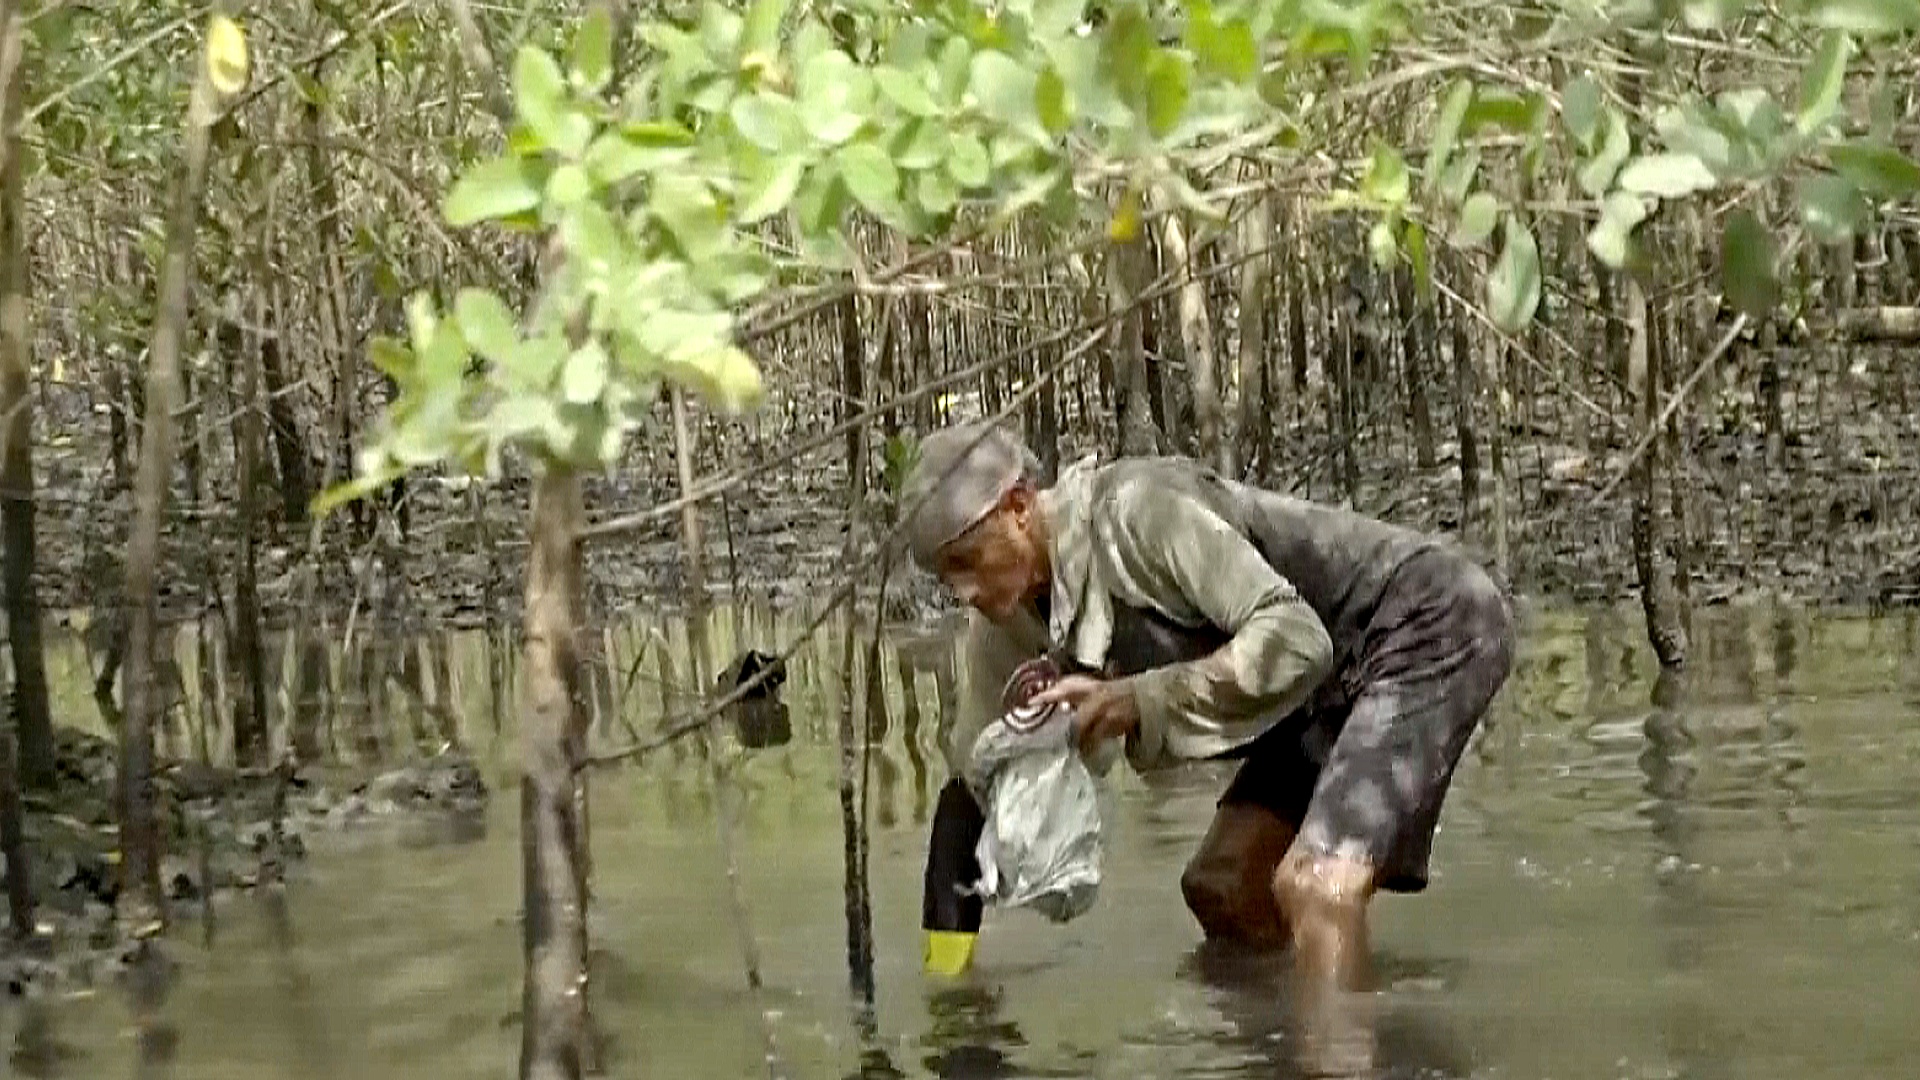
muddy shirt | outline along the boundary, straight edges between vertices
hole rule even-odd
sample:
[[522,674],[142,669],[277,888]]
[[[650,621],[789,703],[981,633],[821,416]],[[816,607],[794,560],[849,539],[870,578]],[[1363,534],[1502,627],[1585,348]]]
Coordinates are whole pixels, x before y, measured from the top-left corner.
[[[1175,458],[1131,458],[1100,466],[1085,461],[1070,467],[1041,497],[1048,525],[1053,582],[1042,613],[1024,610],[1002,623],[970,610],[965,657],[968,678],[953,729],[942,742],[950,767],[955,767],[985,724],[998,714],[1004,681],[1021,661],[1050,652],[1071,666],[1112,675],[1115,631],[1143,612],[1176,625],[1217,634],[1220,645],[1192,659],[1151,668],[1133,677],[1141,728],[1126,740],[1125,755],[1138,771],[1213,756],[1239,748],[1314,696],[1327,676],[1348,670],[1363,644],[1365,626],[1395,568],[1438,541],[1413,531],[1222,478],[1196,462]],[[1113,764],[1112,743],[1092,765],[1102,773]]]

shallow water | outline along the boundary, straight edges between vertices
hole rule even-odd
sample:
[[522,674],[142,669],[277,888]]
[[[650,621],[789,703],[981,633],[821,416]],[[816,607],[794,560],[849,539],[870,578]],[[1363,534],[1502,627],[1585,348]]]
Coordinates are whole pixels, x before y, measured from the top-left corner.
[[[1432,888],[1420,898],[1385,897],[1375,905],[1375,951],[1388,985],[1350,1025],[1382,1076],[1511,1078],[1733,1077],[1755,1080],[1901,1075],[1920,1046],[1920,798],[1920,656],[1914,618],[1827,619],[1764,606],[1701,612],[1694,671],[1679,703],[1660,692],[1632,610],[1530,612],[1519,666],[1459,775],[1435,848]],[[903,714],[899,655],[888,649],[889,719],[876,745],[869,800],[876,1009],[864,1038],[847,994],[835,630],[797,660],[788,689],[795,741],[738,757],[744,800],[739,859],[767,987],[759,1003],[746,992],[705,769],[688,748],[595,779],[593,807],[595,1008],[612,1076],[764,1077],[761,1005],[768,1010],[785,1076],[1271,1077],[1303,1074],[1302,1027],[1278,968],[1206,955],[1178,896],[1177,872],[1204,829],[1224,773],[1202,768],[1148,783],[1123,773],[1112,783],[1107,878],[1093,912],[1063,928],[1022,912],[990,914],[976,972],[954,984],[920,975],[919,889],[925,822],[943,775],[932,741],[951,644],[924,640],[903,650],[915,672],[917,717]],[[519,1042],[519,875],[511,709],[492,709],[485,635],[447,635],[444,674],[423,644],[424,698],[444,706],[495,787],[484,836],[451,842],[412,832],[392,842],[322,839],[283,897],[242,897],[219,907],[210,943],[195,924],[173,933],[180,970],[146,1026],[121,988],[66,1002],[0,1004],[0,1027],[15,1075],[70,1077],[313,1078],[494,1077],[511,1073]],[[662,643],[672,674],[686,671],[684,627],[623,627],[594,742],[610,749],[660,723]],[[331,708],[322,741],[363,765],[438,730],[399,689]],[[800,622],[753,612],[715,618],[720,645],[783,642]],[[69,639],[54,657],[66,716],[88,716],[80,647]],[[190,641],[181,642],[189,715],[197,689]],[[495,643],[504,694],[512,695],[511,654]],[[352,684],[338,655],[328,679]]]

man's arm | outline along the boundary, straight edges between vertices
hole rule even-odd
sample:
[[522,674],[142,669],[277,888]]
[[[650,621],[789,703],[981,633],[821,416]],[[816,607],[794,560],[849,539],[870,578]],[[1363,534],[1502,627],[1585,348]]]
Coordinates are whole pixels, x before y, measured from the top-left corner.
[[1288,580],[1272,567],[1249,541],[1200,500],[1135,482],[1116,490],[1107,521],[1117,569],[1145,594],[1187,607],[1233,636],[1230,641],[1206,657],[1141,673],[1131,679],[1140,722],[1128,752],[1143,766],[1166,755],[1189,759],[1213,756],[1251,740],[1261,731],[1258,721],[1283,715],[1302,704],[1332,669],[1333,646],[1325,626]]

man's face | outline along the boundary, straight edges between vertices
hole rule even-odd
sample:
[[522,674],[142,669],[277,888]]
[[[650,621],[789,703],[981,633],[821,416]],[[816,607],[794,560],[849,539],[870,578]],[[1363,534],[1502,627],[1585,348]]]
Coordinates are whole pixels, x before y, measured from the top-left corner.
[[941,549],[934,572],[960,600],[994,619],[1008,618],[1023,601],[1036,594],[1049,583],[1045,555],[1030,526],[1034,502],[1032,489],[1021,487],[1009,492],[995,509],[966,532]]

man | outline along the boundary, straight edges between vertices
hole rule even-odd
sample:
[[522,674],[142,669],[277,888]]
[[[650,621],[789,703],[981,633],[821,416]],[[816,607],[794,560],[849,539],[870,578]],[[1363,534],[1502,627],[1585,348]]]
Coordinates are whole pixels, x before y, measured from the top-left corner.
[[[902,490],[911,556],[972,608],[966,641],[967,691],[944,750],[955,778],[976,734],[998,714],[1005,677],[1027,658],[1050,654],[1069,673],[1041,697],[1074,706],[1082,756],[1103,773],[1117,738],[1137,771],[1220,757],[1242,761],[1181,880],[1182,896],[1208,938],[1261,947],[1292,947],[1307,970],[1349,987],[1367,974],[1366,908],[1374,891],[1420,892],[1442,802],[1468,738],[1511,669],[1512,617],[1503,593],[1477,564],[1439,538],[1227,480],[1189,459],[1141,458],[1071,466],[1050,489],[1039,489],[1034,455],[1001,428],[970,423],[928,435]],[[956,970],[968,964],[979,901],[953,897],[955,883],[968,881],[981,810],[957,778],[940,797],[929,855],[925,914],[929,968]]]

